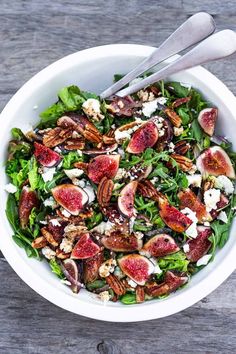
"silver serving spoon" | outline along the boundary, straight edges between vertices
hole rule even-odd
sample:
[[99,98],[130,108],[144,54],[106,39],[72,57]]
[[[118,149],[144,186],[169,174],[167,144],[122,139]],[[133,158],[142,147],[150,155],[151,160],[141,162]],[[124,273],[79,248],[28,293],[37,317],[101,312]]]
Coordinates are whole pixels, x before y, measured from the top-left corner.
[[120,91],[115,94],[118,96],[123,97],[133,93],[156,82],[165,78],[173,74],[192,67],[206,63],[210,61],[221,59],[231,55],[236,52],[236,32],[227,29],[212,35],[208,38],[203,41],[187,53],[178,59],[174,62],[165,67],[148,77],[139,82]]
[[192,16],[187,20],[173,33],[165,40],[163,44],[152,53],[149,57],[144,60],[136,67],[130,72],[126,75],[120,80],[107,89],[101,93],[100,98],[106,98],[114,94],[132,80],[157,64],[168,58],[173,55],[180,52],[197,43],[204,39],[214,32],[215,28],[215,24],[212,16],[207,13],[201,12]]

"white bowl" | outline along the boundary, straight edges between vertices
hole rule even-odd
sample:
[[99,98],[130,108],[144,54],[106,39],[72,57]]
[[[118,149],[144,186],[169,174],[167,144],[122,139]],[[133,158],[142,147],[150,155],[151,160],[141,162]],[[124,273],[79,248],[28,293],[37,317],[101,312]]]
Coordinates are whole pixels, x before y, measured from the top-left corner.
[[[193,277],[187,286],[163,300],[155,300],[136,305],[125,306],[120,303],[114,303],[110,302],[105,305],[84,289],[77,295],[73,294],[66,286],[62,284],[50,270],[46,263],[27,258],[24,251],[17,246],[11,238],[12,232],[5,215],[5,209],[7,194],[4,190],[7,179],[2,166],[0,173],[0,182],[1,186],[0,193],[1,205],[0,209],[1,227],[0,248],[10,265],[15,271],[28,285],[45,298],[57,305],[74,313],[100,320],[120,322],[140,321],[164,317],[182,310],[192,305],[206,296],[220,285],[236,268],[236,243],[235,238],[236,224],[233,225],[230,238],[224,248],[218,252],[213,262]],[[38,121],[38,114],[56,100],[56,92],[65,85],[75,84],[85,90],[92,91],[99,93],[112,83],[113,73],[126,73],[155,49],[151,47],[138,45],[127,45],[119,44],[93,48],[70,55],[54,63],[43,70],[26,83],[14,96],[6,106],[1,115],[0,141],[2,146],[0,159],[2,165],[5,160],[7,147],[10,136],[10,129],[15,126],[26,130]],[[218,130],[235,143],[236,121],[235,117],[236,107],[236,99],[223,83],[202,67],[197,67],[172,76],[171,79],[190,84],[201,91],[207,99],[213,103],[219,110]]]

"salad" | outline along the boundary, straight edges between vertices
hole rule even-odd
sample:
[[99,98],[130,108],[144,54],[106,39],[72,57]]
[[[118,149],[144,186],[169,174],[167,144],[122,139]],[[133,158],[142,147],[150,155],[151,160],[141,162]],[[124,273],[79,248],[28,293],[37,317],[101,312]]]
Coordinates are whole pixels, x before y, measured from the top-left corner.
[[[46,260],[53,273],[76,294],[83,287],[104,301],[120,301],[124,304],[132,304],[166,296],[187,284],[194,275],[214,259],[216,251],[227,242],[236,207],[234,190],[236,154],[231,150],[231,144],[226,138],[215,135],[218,111],[208,103],[198,91],[182,83],[161,81],[125,98],[115,97],[103,101],[95,94],[83,91],[76,86],[63,87],[58,94],[58,101],[40,114],[40,120],[37,127],[25,133],[18,128],[11,129],[12,139],[9,143],[6,173],[10,180],[5,189],[9,193],[6,208],[6,214],[14,233],[12,237],[18,246],[24,249],[28,257]],[[119,80],[121,75],[115,75],[115,80]]]

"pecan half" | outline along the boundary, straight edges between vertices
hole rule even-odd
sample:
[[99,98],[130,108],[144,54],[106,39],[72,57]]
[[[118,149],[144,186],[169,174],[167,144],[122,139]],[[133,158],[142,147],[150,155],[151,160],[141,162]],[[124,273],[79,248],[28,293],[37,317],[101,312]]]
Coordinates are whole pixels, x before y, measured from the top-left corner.
[[88,218],[92,217],[93,213],[93,211],[89,209],[82,212],[77,216],[70,215],[69,217],[64,216],[64,215],[59,208],[58,210],[57,208],[56,212],[57,214],[62,220],[71,222],[72,223],[77,224],[83,222],[83,220]]
[[116,294],[120,296],[121,295],[125,294],[126,290],[125,286],[124,285],[121,280],[118,279],[115,275],[111,274],[110,275],[105,278],[105,279],[107,283],[112,289],[115,293]]
[[180,140],[182,141],[178,141],[175,145],[174,150],[175,153],[180,155],[184,155],[188,152],[190,148],[190,144],[185,141],[186,140]]
[[71,128],[63,129],[59,127],[55,127],[57,128],[52,129],[44,134],[43,139],[43,144],[48,147],[51,148],[56,146],[62,143],[68,139],[71,136],[72,132]]
[[177,163],[180,169],[184,171],[185,172],[190,171],[193,167],[193,162],[188,158],[184,156],[177,154],[174,154],[170,155]]
[[67,140],[65,145],[64,146],[65,149],[68,150],[83,150],[85,146],[85,142],[83,138],[76,138],[74,139],[69,139]]
[[112,180],[107,178],[108,177],[103,177],[99,184],[97,192],[97,196],[98,202],[101,207],[105,207],[108,205],[111,198],[114,185],[113,181]]
[[136,294],[136,301],[137,303],[141,303],[145,301],[145,294],[144,287],[139,285],[138,284],[135,290]]
[[164,111],[165,115],[166,114],[173,125],[178,128],[181,126],[182,122],[182,120],[180,116],[173,110],[169,108],[166,108]]
[[114,137],[111,137],[107,135],[103,135],[103,140],[104,144],[109,145],[116,143],[116,141]]
[[88,163],[80,162],[81,161],[74,163],[74,167],[79,168],[77,169],[81,169],[85,172],[87,172],[88,167]]
[[167,200],[165,196],[157,190],[151,182],[152,181],[146,180],[141,181],[143,182],[139,182],[138,187],[138,192],[143,196],[147,198],[150,198],[158,202],[161,200],[159,199],[166,200]]
[[207,180],[203,182],[203,190],[204,192],[210,189],[214,188],[214,184],[215,184],[213,180]]
[[47,244],[47,240],[42,236],[37,237],[31,244],[33,248],[37,249],[45,247]]
[[172,106],[171,104],[172,108],[176,108],[185,103],[189,102],[191,100],[191,96],[187,96],[189,97],[180,98],[176,99],[172,104]]
[[60,259],[66,259],[70,257],[70,253],[65,253],[61,250],[59,248],[57,249],[56,250],[56,257]]
[[56,247],[58,246],[58,242],[54,239],[53,235],[46,229],[46,227],[42,228],[41,231],[43,236],[48,242],[49,243],[53,246]]
[[71,240],[73,240],[78,237],[82,235],[83,234],[87,233],[88,231],[87,227],[83,224],[79,225],[70,224],[66,226],[64,230],[64,236]]

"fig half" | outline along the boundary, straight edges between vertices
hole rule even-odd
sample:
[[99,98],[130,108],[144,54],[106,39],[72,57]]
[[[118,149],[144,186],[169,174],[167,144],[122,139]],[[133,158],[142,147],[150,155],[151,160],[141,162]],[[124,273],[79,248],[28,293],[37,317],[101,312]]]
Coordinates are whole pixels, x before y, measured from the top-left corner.
[[140,285],[144,285],[154,270],[154,266],[152,262],[151,262],[145,257],[138,254],[129,254],[129,255],[121,257],[118,261],[120,267],[124,274],[125,274],[138,284]]
[[178,197],[180,201],[180,209],[188,208],[195,212],[199,222],[201,223],[202,222],[211,219],[211,218],[210,214],[206,211],[206,207],[199,199],[195,193],[188,188],[189,189],[187,189],[178,193]]
[[138,184],[138,182],[136,181],[131,181],[122,189],[118,198],[118,206],[121,213],[127,217],[131,217],[133,216],[135,212],[134,205],[134,199]]
[[205,150],[197,159],[196,165],[197,165],[198,170],[202,173],[207,173],[214,176],[224,175],[232,179],[235,179],[235,172],[232,164],[228,155],[227,154],[221,147],[217,146],[213,146]]
[[166,200],[163,200],[159,202],[160,211],[159,213],[162,219],[168,227],[172,229],[174,231],[181,233],[185,231],[192,224],[192,220],[185,215],[183,214],[177,209],[169,204]]
[[216,121],[218,113],[218,110],[215,108],[208,108],[201,110],[198,117],[198,121],[204,132],[210,136],[212,136],[214,133]]
[[88,233],[83,235],[82,235],[79,240],[74,247],[71,254],[71,258],[74,259],[87,259],[93,257],[100,252],[100,248],[91,238]]
[[78,215],[80,211],[81,211],[88,201],[88,196],[86,192],[81,188],[72,184],[64,184],[57,186],[51,190],[54,198],[57,202],[60,205],[70,213],[73,215]]
[[67,259],[63,261],[63,265],[62,269],[64,274],[67,279],[71,284],[70,287],[74,293],[78,293],[80,289],[81,285],[81,284],[79,281],[79,274],[77,265],[75,261],[71,259]]
[[188,278],[185,273],[181,273],[179,274],[176,272],[171,271],[167,271],[164,277],[164,279],[163,283],[159,284],[155,283],[147,284],[146,288],[145,289],[146,293],[150,296],[155,297],[166,295],[167,295],[176,290],[181,286],[185,284],[188,280]]
[[144,245],[142,250],[147,251],[151,256],[156,257],[162,257],[176,252],[180,249],[173,238],[170,236],[166,234],[159,234],[153,237]]
[[150,121],[141,126],[140,128],[136,130],[131,139],[127,147],[126,151],[133,154],[137,154],[142,153],[145,149],[149,147],[153,147],[156,143],[158,139],[158,129],[155,124],[154,122]]
[[33,208],[35,207],[37,208],[39,204],[39,201],[36,192],[31,190],[29,187],[25,186],[24,186],[21,193],[19,203],[19,214],[20,224],[23,229],[26,228],[26,227],[28,223],[30,214]]
[[104,256],[103,252],[98,252],[94,257],[84,260],[83,267],[83,274],[84,282],[87,283],[93,282],[98,279],[99,275],[99,268],[102,264],[104,261]]
[[92,182],[96,183],[94,184],[99,184],[99,183],[103,177],[107,177],[109,179],[113,179],[117,173],[119,167],[120,155],[116,154],[117,155],[100,155],[95,157],[91,160],[90,161],[88,165],[88,176]]
[[124,235],[118,234],[114,233],[116,234],[112,234],[109,236],[104,236],[101,240],[102,244],[108,249],[117,252],[132,252],[141,249],[142,245],[142,240],[138,239],[135,235]]
[[189,246],[189,251],[185,253],[187,257],[190,262],[196,262],[208,252],[212,244],[209,239],[210,235],[211,237],[212,231],[210,227],[202,226],[197,226],[198,236],[194,239],[188,241],[187,243]]
[[61,159],[62,159],[60,155],[54,151],[47,147],[43,145],[36,142],[34,142],[34,149],[35,147],[34,155],[36,159],[42,166],[47,167],[52,167],[60,163]]

